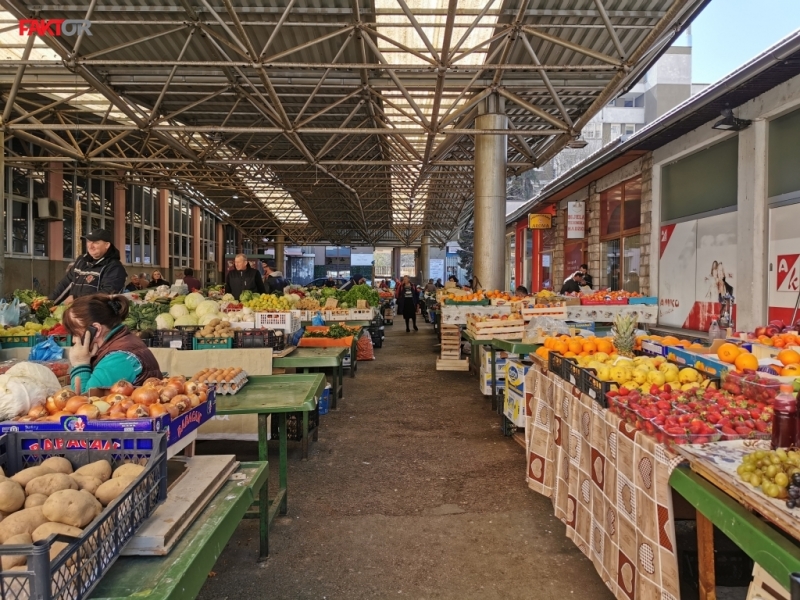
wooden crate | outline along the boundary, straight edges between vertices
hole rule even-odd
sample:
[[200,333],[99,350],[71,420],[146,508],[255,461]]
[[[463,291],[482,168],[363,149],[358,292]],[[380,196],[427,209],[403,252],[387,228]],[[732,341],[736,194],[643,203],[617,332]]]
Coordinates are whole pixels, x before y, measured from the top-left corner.
[[449,359],[437,358],[436,369],[439,371],[469,371],[469,359]]
[[529,321],[533,318],[538,317],[549,317],[559,319],[567,319],[567,308],[565,304],[564,306],[552,306],[532,308],[522,308],[521,313],[525,322]]
[[471,317],[467,318],[467,330],[473,335],[476,340],[490,340],[494,338],[509,339],[522,339],[524,335],[525,325],[524,320],[507,320],[503,321],[499,320],[478,321]]
[[747,600],[789,600],[790,596],[789,592],[757,563],[754,563],[753,578],[748,590]]
[[460,327],[453,325],[443,325],[441,331],[441,351],[440,358],[448,360],[457,360],[461,358],[461,336]]

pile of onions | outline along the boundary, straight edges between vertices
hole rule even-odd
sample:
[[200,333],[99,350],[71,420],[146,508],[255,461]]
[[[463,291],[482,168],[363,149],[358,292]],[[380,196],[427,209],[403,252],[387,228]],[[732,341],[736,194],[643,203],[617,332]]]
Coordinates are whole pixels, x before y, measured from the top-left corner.
[[171,418],[175,418],[181,414],[206,402],[208,395],[208,385],[192,381],[188,382],[184,377],[178,376],[163,379],[153,378],[147,379],[141,387],[135,388],[129,381],[120,381],[113,385],[107,394],[101,397],[78,395],[69,388],[64,388],[47,398],[45,404],[33,408],[27,414],[19,416],[16,420],[25,422],[38,421],[59,422],[62,416],[82,415],[91,420],[123,420],[160,417],[168,414]]

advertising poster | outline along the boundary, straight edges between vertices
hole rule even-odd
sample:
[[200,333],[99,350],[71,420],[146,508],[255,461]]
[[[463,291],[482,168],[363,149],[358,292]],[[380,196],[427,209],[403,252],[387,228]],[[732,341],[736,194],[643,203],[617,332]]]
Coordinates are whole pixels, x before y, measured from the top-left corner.
[[434,282],[438,279],[441,279],[443,283],[445,281],[444,266],[444,259],[429,259],[429,278],[433,278]]
[[564,279],[571,276],[578,270],[583,262],[583,241],[565,245],[564,253],[565,265]]
[[790,325],[800,290],[800,234],[796,225],[800,220],[800,203],[771,209],[769,217],[769,253],[768,290],[769,320],[779,319]]
[[676,327],[682,327],[692,308],[695,298],[695,283],[697,240],[697,220],[685,222],[661,227],[659,279],[659,316],[657,321],[661,324]]
[[567,202],[567,239],[581,239],[585,237],[585,202],[581,201]]

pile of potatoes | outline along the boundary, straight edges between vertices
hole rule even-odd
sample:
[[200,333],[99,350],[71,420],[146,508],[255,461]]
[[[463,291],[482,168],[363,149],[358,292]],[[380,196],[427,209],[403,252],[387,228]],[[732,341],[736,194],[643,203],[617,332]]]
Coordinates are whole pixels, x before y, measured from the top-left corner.
[[196,338],[234,338],[234,333],[230,322],[222,320],[218,318],[214,318],[194,334]]
[[[57,533],[79,538],[84,527],[90,524],[102,511],[104,506],[109,504],[131,485],[145,467],[132,463],[123,464],[114,470],[108,460],[100,460],[74,470],[69,460],[61,457],[50,457],[40,464],[23,470],[10,478],[0,475],[0,545],[29,545]],[[2,570],[26,570],[26,557],[19,555],[0,556]],[[51,546],[50,559],[54,560],[67,544],[58,541]]]

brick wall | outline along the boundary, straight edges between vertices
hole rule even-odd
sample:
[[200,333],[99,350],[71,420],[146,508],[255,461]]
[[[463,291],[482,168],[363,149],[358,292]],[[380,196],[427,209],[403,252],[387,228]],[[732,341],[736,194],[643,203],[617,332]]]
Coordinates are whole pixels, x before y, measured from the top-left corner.
[[658,260],[658,256],[651,256],[650,248],[652,232],[652,183],[653,161],[652,152],[642,157],[642,188],[640,226],[640,292],[644,295],[649,295],[650,289],[650,268],[651,260]]
[[594,288],[597,290],[600,284],[601,266],[600,227],[600,194],[596,188],[596,182],[592,182],[589,186],[588,203],[587,207],[588,229],[587,233],[588,237],[588,272],[592,275]]
[[557,292],[560,290],[560,284],[563,280],[563,274],[565,266],[564,248],[564,244],[566,233],[566,218],[567,212],[565,208],[562,210],[557,210],[555,215],[556,241],[553,256],[552,277],[551,275],[553,289]]

